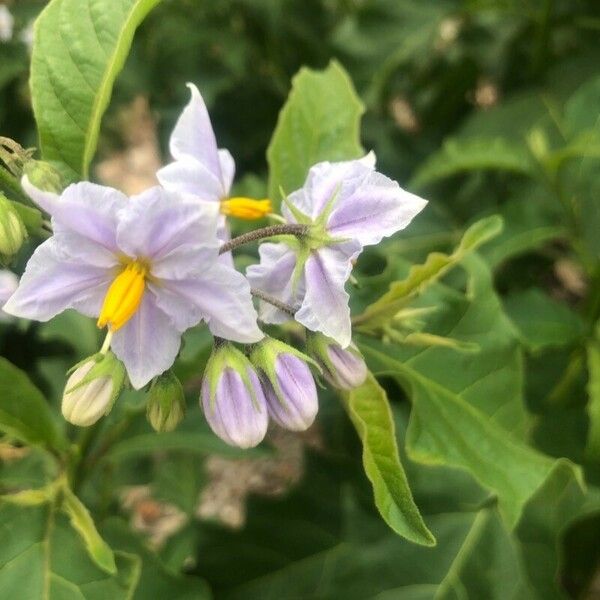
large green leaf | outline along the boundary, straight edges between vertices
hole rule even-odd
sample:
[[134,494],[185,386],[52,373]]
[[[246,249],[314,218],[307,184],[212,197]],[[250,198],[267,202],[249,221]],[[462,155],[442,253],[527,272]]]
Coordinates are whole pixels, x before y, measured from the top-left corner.
[[469,277],[466,297],[462,297],[438,284],[438,311],[430,324],[434,331],[453,338],[476,343],[481,350],[474,356],[439,347],[417,350],[397,346],[392,348],[373,341],[363,343],[362,348],[373,369],[393,374],[407,389],[413,405],[407,439],[407,449],[410,457],[421,463],[453,466],[468,470],[480,484],[498,496],[500,510],[511,526],[517,522],[526,503],[547,478],[555,462],[536,452],[521,441],[525,417],[522,402],[522,359],[513,327],[503,313],[492,286],[489,272],[480,257],[473,255],[464,261]]
[[31,72],[31,85],[33,105],[39,133],[41,150],[45,159],[62,161],[71,169],[73,176],[87,178],[89,166],[96,149],[101,120],[109,102],[113,84],[127,57],[136,28],[159,0],[52,0],[42,13],[36,23]]
[[269,167],[269,197],[276,202],[280,199],[280,189],[288,194],[301,187],[311,166],[320,161],[330,160],[335,161],[360,157],[363,152],[359,139],[360,119],[364,109],[346,72],[337,62],[333,61],[325,71],[317,72],[303,67],[293,80],[290,95],[279,116],[278,122],[267,152]]
[[0,550],[0,595],[4,598],[21,598],[29,600],[98,600],[105,598],[124,600],[131,598],[139,577],[140,561],[134,554],[116,553],[116,573],[111,575],[99,569],[89,558],[81,539],[69,525],[67,519],[53,502],[28,508],[7,503],[0,503],[0,527],[10,535],[5,535]]
[[25,374],[6,360],[0,357],[0,430],[13,437],[27,444],[38,445],[54,449],[61,449],[65,448],[65,442],[58,430],[49,407],[41,393],[31,382]]
[[363,445],[363,463],[365,471],[372,484],[376,505],[384,519],[395,532],[412,541],[424,545],[435,545],[435,540],[423,521],[418,509],[414,502],[404,470],[398,456],[398,449],[396,443],[394,423],[386,393],[370,373],[366,382],[361,386],[344,395],[344,403]]

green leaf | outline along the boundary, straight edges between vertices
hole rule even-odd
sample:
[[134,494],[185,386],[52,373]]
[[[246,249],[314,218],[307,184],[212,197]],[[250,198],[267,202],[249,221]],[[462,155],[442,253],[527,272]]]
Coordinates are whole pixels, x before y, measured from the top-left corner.
[[94,522],[88,510],[72,491],[65,485],[62,489],[63,494],[62,507],[69,517],[72,527],[77,531],[84,541],[86,549],[91,559],[104,571],[113,575],[117,573],[117,568],[115,562],[115,557],[113,551],[101,537],[96,529]]
[[596,461],[600,461],[600,325],[598,328],[598,335],[587,344],[587,360],[589,377],[588,384],[588,400],[587,411],[589,419],[589,427],[586,450],[589,457]]
[[44,159],[61,161],[69,166],[74,175],[80,178],[87,178],[90,163],[95,153],[102,117],[108,105],[115,79],[123,66],[130,48],[135,30],[151,9],[158,4],[159,0],[51,0],[36,22],[31,72],[31,86],[33,106],[39,133],[41,149]]
[[39,445],[49,448],[61,450],[65,448],[65,442],[56,426],[51,412],[42,394],[30,381],[25,373],[15,367],[5,359],[0,357],[0,430],[8,435],[25,443],[33,445]]
[[484,170],[493,170],[502,171],[525,175],[531,173],[532,169],[531,160],[524,145],[512,142],[499,136],[494,138],[475,138],[455,139],[446,141],[441,149],[431,155],[418,170],[411,181],[409,187],[419,190],[433,182],[460,174]]
[[278,122],[267,152],[269,167],[269,196],[276,204],[280,199],[280,189],[288,194],[302,187],[310,167],[318,162],[327,160],[336,161],[362,157],[363,151],[359,137],[361,116],[364,109],[346,72],[337,62],[332,61],[326,70],[319,72],[304,68],[294,77],[289,97],[279,116]]
[[98,600],[105,597],[114,600],[127,600],[131,598],[139,577],[140,560],[137,556],[120,552],[116,554],[116,571],[114,575],[110,575],[99,569],[89,558],[82,541],[69,525],[67,520],[53,503],[28,508],[2,503],[0,507],[0,526],[5,531],[10,531],[10,535],[5,535],[0,550],[0,596],[7,598],[21,598],[29,600]]
[[428,546],[435,545],[435,539],[425,524],[413,499],[405,473],[399,458],[395,435],[394,423],[386,393],[370,373],[366,382],[361,386],[344,395],[344,404],[363,444],[363,463],[366,475],[372,483],[376,506],[384,519],[395,532],[413,542]]
[[360,315],[354,317],[353,322],[358,331],[368,332],[377,330],[386,326],[393,317],[417,295],[457,265],[470,253],[500,233],[502,229],[502,221],[500,217],[492,216],[477,222],[466,230],[459,244],[451,255],[435,252],[429,254],[425,263],[412,266],[406,279],[391,284],[389,291],[372,304]]
[[539,352],[545,349],[575,344],[585,333],[584,324],[579,316],[566,305],[553,299],[537,288],[531,289],[510,294],[504,301],[504,306],[508,315],[516,326],[524,345],[532,352]]
[[418,351],[405,347],[391,347],[372,341],[362,343],[361,347],[373,370],[393,374],[407,391],[413,404],[407,438],[407,450],[410,458],[423,464],[452,466],[468,470],[480,484],[497,495],[501,512],[511,526],[517,522],[526,503],[548,477],[555,461],[540,454],[521,441],[524,429],[522,359],[513,327],[503,313],[484,262],[474,254],[463,262],[469,276],[466,296],[461,300],[455,292],[436,285],[439,311],[430,326],[450,337],[479,344],[480,350],[475,359],[445,348],[433,347]]

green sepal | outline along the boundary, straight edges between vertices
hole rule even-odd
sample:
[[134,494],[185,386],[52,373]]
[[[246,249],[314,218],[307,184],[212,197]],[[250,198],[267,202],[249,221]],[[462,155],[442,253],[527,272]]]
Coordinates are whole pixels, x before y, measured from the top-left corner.
[[61,194],[66,186],[65,180],[62,174],[55,166],[48,162],[31,159],[24,165],[23,172],[24,176],[26,176],[30,183],[40,190],[57,194]]

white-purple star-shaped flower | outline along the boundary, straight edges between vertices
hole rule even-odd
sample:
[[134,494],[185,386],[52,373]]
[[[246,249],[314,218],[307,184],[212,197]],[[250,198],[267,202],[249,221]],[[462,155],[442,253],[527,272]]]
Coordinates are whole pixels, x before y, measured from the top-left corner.
[[[352,262],[365,246],[379,243],[382,239],[406,227],[425,206],[427,201],[402,189],[397,183],[375,170],[373,153],[359,160],[334,163],[322,162],[311,168],[303,188],[289,195],[282,212],[289,223],[304,223],[307,227],[307,235],[277,243],[263,243],[260,247],[260,264],[248,267],[247,276],[253,288],[260,290],[293,307],[296,320],[310,330],[321,332],[334,339],[344,348],[351,343],[351,330],[349,298],[344,286],[352,271]],[[290,316],[265,302],[261,302],[259,313],[262,320],[268,323],[283,323]]]
[[219,243],[216,235],[218,211],[208,203],[201,203],[156,187],[129,198],[117,190],[89,183],[80,183],[69,186],[61,195],[41,191],[24,178],[23,187],[35,202],[52,216],[53,236],[37,248],[30,260],[17,290],[4,306],[5,312],[18,316],[45,322],[66,309],[72,308],[88,316],[100,317],[97,324],[112,333],[112,351],[124,363],[132,385],[139,389],[172,365],[179,351],[182,332],[204,320],[214,335],[242,343],[256,342],[264,337],[257,324],[248,281],[230,266],[218,260]]

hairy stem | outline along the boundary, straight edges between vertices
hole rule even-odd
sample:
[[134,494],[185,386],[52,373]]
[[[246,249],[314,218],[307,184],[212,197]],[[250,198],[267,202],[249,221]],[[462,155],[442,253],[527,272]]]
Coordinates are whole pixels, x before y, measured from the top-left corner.
[[307,226],[302,224],[283,224],[279,225],[273,225],[258,229],[252,231],[234,238],[222,245],[218,254],[223,254],[243,245],[266,238],[283,235],[304,236],[307,232]]
[[251,294],[256,297],[274,306],[280,310],[288,314],[292,317],[294,317],[296,310],[290,305],[284,302],[283,302],[261,290],[253,288],[251,290]]

